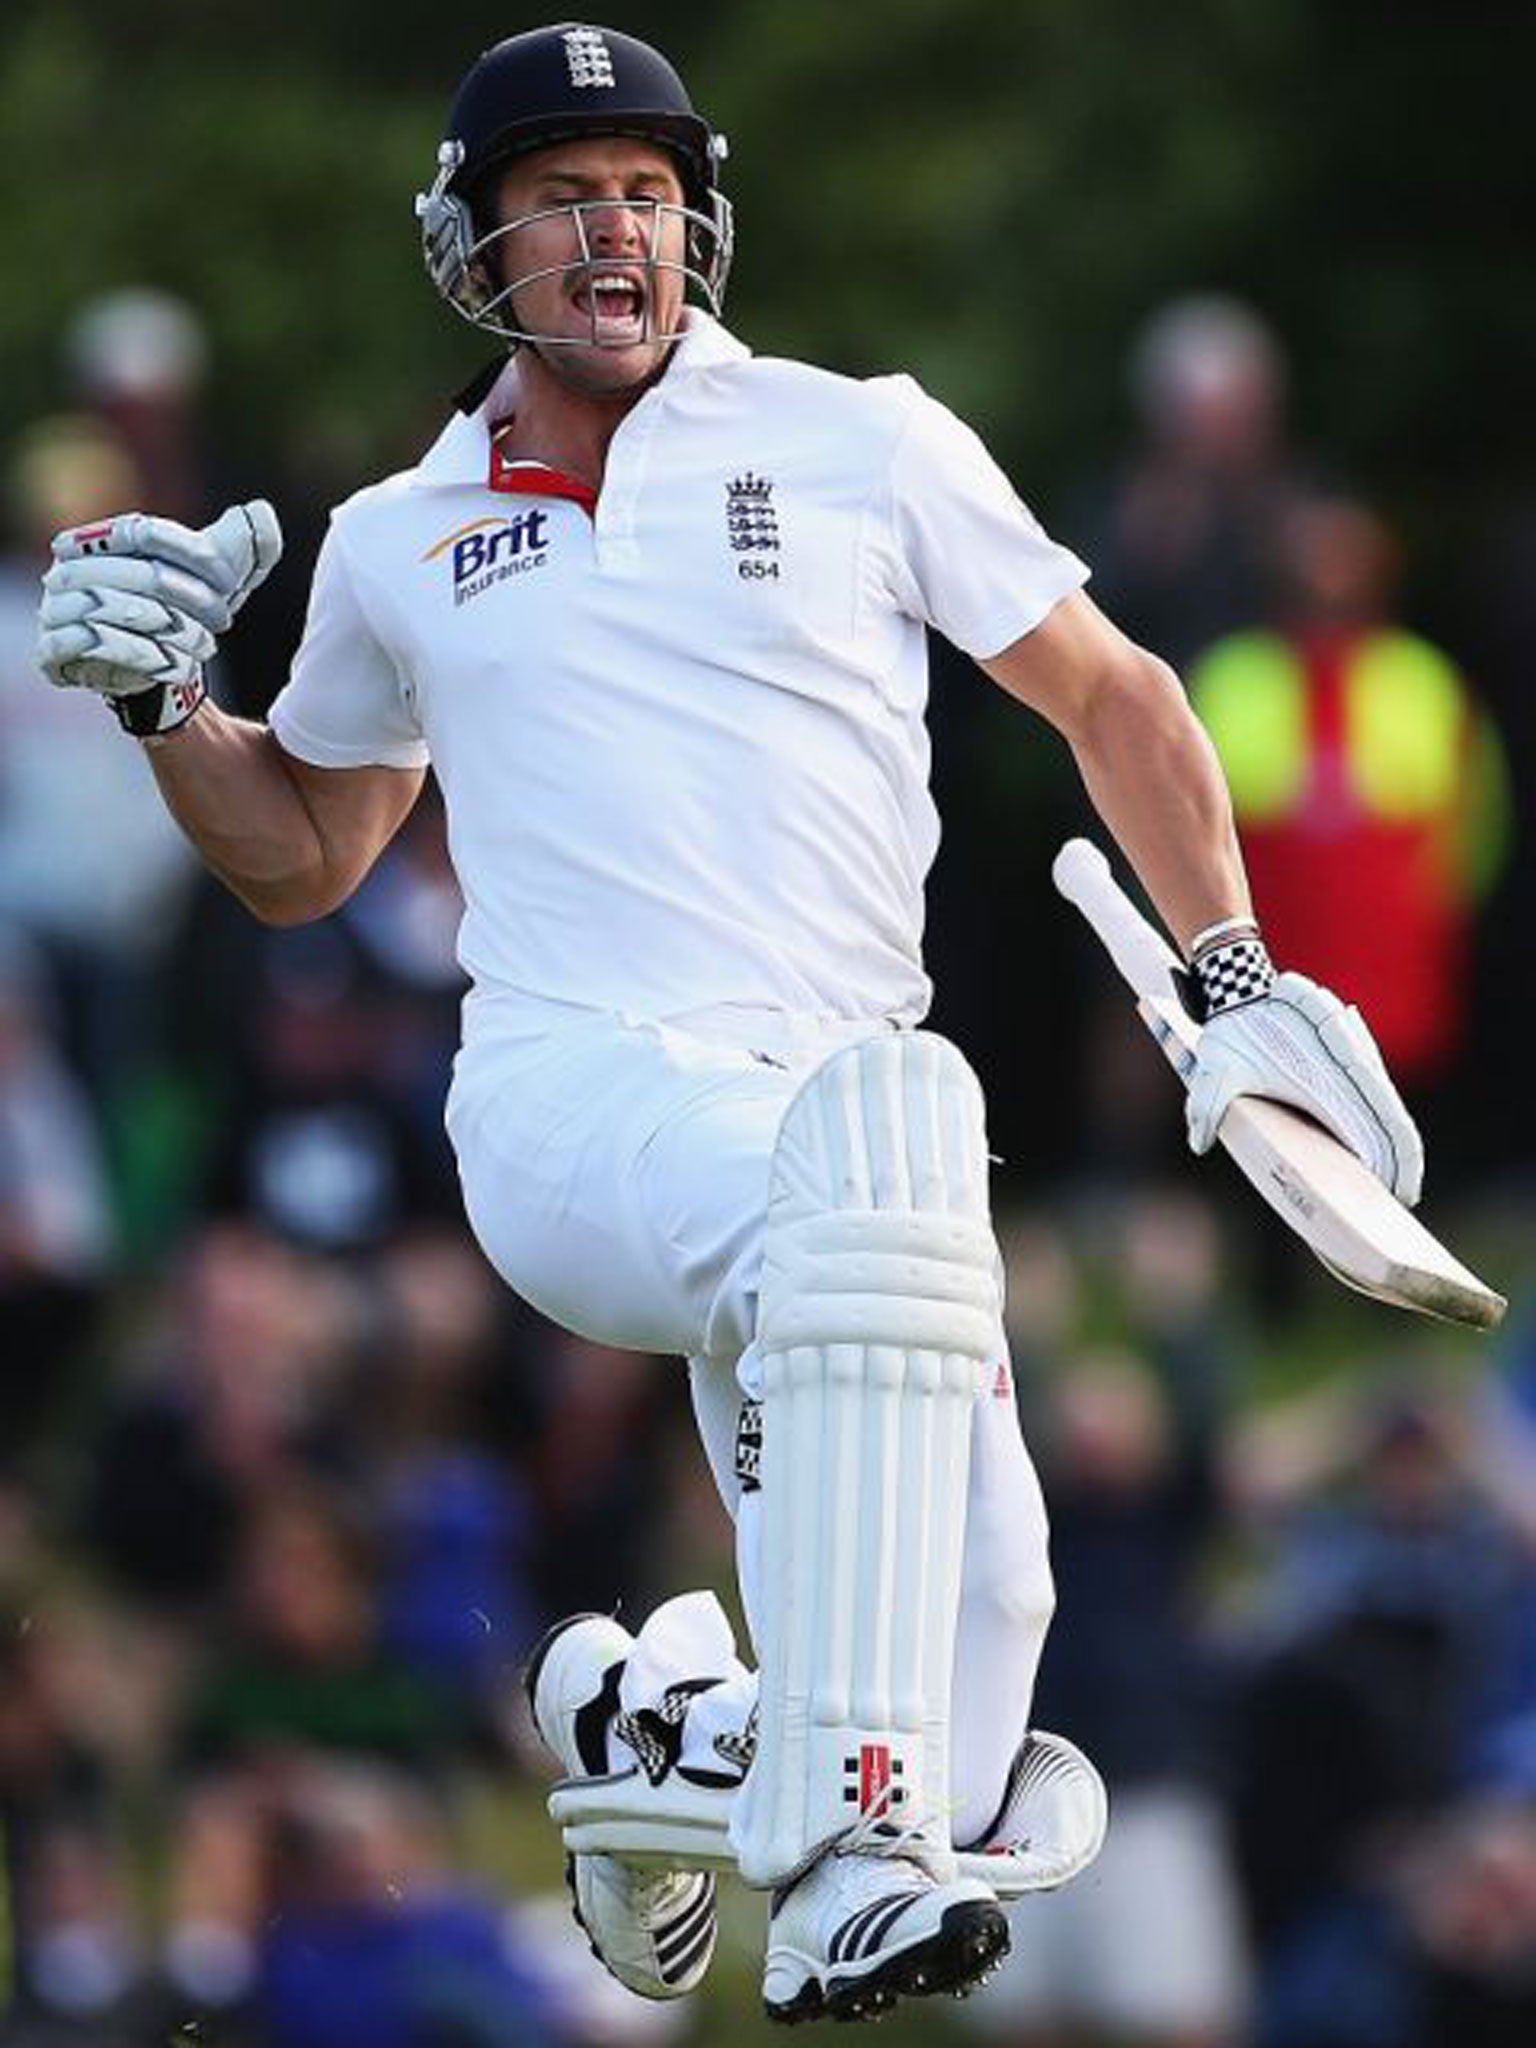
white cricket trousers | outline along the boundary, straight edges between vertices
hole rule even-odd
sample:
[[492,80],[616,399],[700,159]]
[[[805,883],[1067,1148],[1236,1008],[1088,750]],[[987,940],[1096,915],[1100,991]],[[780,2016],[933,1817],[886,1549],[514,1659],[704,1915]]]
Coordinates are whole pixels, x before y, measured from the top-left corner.
[[[481,1004],[455,1068],[447,1115],[470,1222],[488,1258],[512,1289],[559,1324],[600,1343],[687,1357],[695,1412],[720,1495],[737,1523],[742,1603],[753,1626],[762,1596],[735,1461],[744,1392],[737,1373],[753,1341],[770,1164],[781,1119],[802,1082],[831,1053],[889,1026],[830,1023],[773,1012],[724,1009],[661,1025],[526,998]],[[1037,1666],[1053,1606],[1046,1519],[1038,1481],[1021,1436],[1008,1363],[1005,1358],[975,1413],[954,1679],[951,1788],[953,1840],[966,1846],[996,1814],[1010,1761],[1026,1730]]]

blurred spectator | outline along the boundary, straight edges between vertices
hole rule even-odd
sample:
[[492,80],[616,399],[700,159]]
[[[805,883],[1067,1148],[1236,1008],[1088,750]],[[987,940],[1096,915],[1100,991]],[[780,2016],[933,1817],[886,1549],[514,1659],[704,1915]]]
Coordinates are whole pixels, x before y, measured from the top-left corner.
[[[1457,647],[1470,649],[1473,666],[1509,750],[1516,837],[1524,848],[1536,841],[1536,694],[1530,683],[1536,671],[1536,496],[1532,495],[1529,465],[1523,465],[1519,497],[1504,506],[1491,531],[1479,531],[1473,561],[1458,564],[1448,612]],[[1481,1072],[1486,1076],[1484,1155],[1523,1175],[1536,1151],[1536,1095],[1509,1087],[1509,1076],[1523,1074],[1527,1043],[1521,1007],[1503,1002],[1499,993],[1509,960],[1519,956],[1536,921],[1536,860],[1512,860],[1479,925],[1480,951],[1487,986],[1477,1016]]]
[[28,1983],[37,2006],[65,2021],[93,2027],[124,2008],[142,1981],[142,1965],[114,1846],[94,1828],[65,1823],[50,1826],[39,1843],[24,1895]]
[[538,1431],[539,1583],[546,1622],[566,1613],[633,1605],[642,1612],[655,1601],[654,1562],[664,1549],[670,1442],[691,1427],[687,1378],[680,1362],[612,1349],[548,1327],[541,1346],[543,1410]]
[[227,1595],[246,1526],[265,1496],[305,1468],[333,1466],[345,1457],[327,1429],[328,1397],[349,1355],[359,1305],[338,1274],[248,1223],[210,1223],[185,1246],[166,1303],[168,1326],[157,1334],[145,1381],[118,1394],[85,1479],[84,1526],[100,1567],[117,1586],[156,1610],[199,1618]]
[[1213,294],[1176,299],[1153,314],[1135,343],[1129,374],[1143,437],[1114,484],[1087,543],[1097,591],[1112,616],[1131,636],[1180,667],[1218,635],[1269,615],[1278,559],[1278,538],[1298,489],[1298,473],[1283,441],[1287,370],[1278,341],[1256,313],[1236,300]]
[[384,1655],[380,1644],[374,1559],[369,1533],[335,1496],[301,1480],[262,1490],[242,1528],[228,1626],[214,1645],[199,1688],[190,1700],[184,1742],[189,1763],[238,1768],[302,1746],[330,1748],[416,1765],[424,1770],[449,1766],[464,1750],[468,1722],[450,1689]]
[[264,2048],[420,2048],[423,2043],[462,2044],[462,2048],[552,2048],[580,2037],[558,1978],[518,1935],[516,1925],[495,1902],[474,1892],[448,1870],[442,1826],[418,1788],[375,1770],[331,1766],[297,1775],[274,1808],[272,1882],[264,1913],[256,2003]]
[[195,527],[215,515],[205,476],[201,403],[208,369],[208,345],[200,320],[187,304],[162,290],[129,286],[90,301],[75,318],[65,337],[66,364],[78,399],[109,425],[129,454],[141,483],[138,497],[116,501],[107,510],[145,509]]
[[446,1157],[442,1127],[443,1105],[460,1036],[460,1007],[469,982],[456,953],[464,902],[448,857],[446,819],[438,786],[430,777],[414,808],[367,878],[338,914],[375,989],[374,1004],[382,1014],[377,1076],[426,1147]]
[[124,508],[142,497],[141,479],[128,451],[111,431],[82,417],[62,416],[37,423],[12,453],[5,478],[11,550],[0,563],[0,917],[19,926],[42,947],[63,1006],[65,1042],[99,1101],[119,1089],[153,1053],[159,996],[155,977],[197,867],[193,855],[157,797],[148,763],[91,693],[50,687],[33,662],[39,586],[53,532]]
[[[1527,1562],[1487,1494],[1475,1439],[1446,1391],[1398,1389],[1386,1397],[1343,1403],[1329,1390],[1258,1420],[1246,1454],[1248,1481],[1273,1514],[1288,1498],[1299,1504],[1264,1606],[1265,1625],[1242,1698],[1237,1755],[1236,1814],[1245,1885],[1261,1957],[1258,2042],[1278,2048],[1437,2048],[1441,2036],[1424,2030],[1425,1974],[1405,1893],[1417,1862],[1464,1790],[1479,1710]],[[1439,1910],[1421,1895],[1419,1913]]]
[[50,1011],[39,960],[26,942],[0,925],[0,1313],[6,1333],[6,1366],[0,1377],[1,1474],[30,1446],[38,1421],[54,1411],[69,1381],[69,1369],[98,1309],[114,1248],[102,1149],[82,1091],[53,1048],[48,1027]]
[[[1288,369],[1280,342],[1255,309],[1217,292],[1173,298],[1151,314],[1136,337],[1127,367],[1138,437],[1097,503],[1085,508],[1081,550],[1093,567],[1093,593],[1120,627],[1186,674],[1194,657],[1219,637],[1271,617],[1278,594],[1284,531],[1303,490],[1302,468],[1287,444]],[[1164,1172],[1179,1146],[1178,1096],[1147,1051],[1139,1021],[1095,971],[1082,1036],[1083,1126],[1074,1135],[1074,1164],[1113,1182]]]
[[1215,742],[1231,787],[1253,892],[1272,952],[1361,1005],[1397,1081],[1410,1087],[1441,1079],[1463,1046],[1469,1010],[1472,924],[1480,899],[1508,857],[1508,781],[1502,748],[1485,712],[1449,657],[1391,620],[1400,555],[1379,516],[1357,502],[1316,498],[1293,510],[1285,528],[1280,609],[1208,648],[1189,675],[1193,701]]
[[100,1759],[71,1725],[31,1614],[9,1611],[0,1626],[0,1817],[3,1821],[5,1892],[10,1904],[10,1937],[15,1947],[21,1992],[29,2000],[42,1995],[35,1978],[37,1961],[52,1925],[52,1908],[43,1869],[48,1838],[62,1823],[93,1828],[105,1812],[106,1786]]
[[264,2048],[438,2048],[534,2048],[576,2039],[581,2003],[500,1902],[454,1871],[443,1816],[421,1785],[374,1762],[295,1751],[222,1790],[222,1804],[205,1798],[193,1823],[197,1890],[177,1879],[178,1911],[165,1955],[160,2017],[193,2015],[185,2031]]
[[438,785],[429,777],[413,809],[361,887],[338,912],[357,937],[367,957],[393,986],[432,1000],[456,1028],[458,1005],[469,983],[456,955],[463,900],[448,854],[445,813]]
[[1083,1303],[1078,1270],[1064,1230],[1054,1219],[1032,1211],[1015,1210],[1000,1216],[997,1231],[1003,1270],[1006,1325],[1016,1384],[1029,1385],[1059,1356],[1080,1323]]
[[1486,1799],[1460,1808],[1424,1839],[1408,1873],[1405,1908],[1423,1978],[1421,2036],[1426,2048],[1454,2042],[1457,2048],[1525,2048],[1536,2030],[1536,1804]]
[[131,1862],[117,1790],[124,1774],[147,1764],[179,1676],[176,1660],[155,1643],[124,1628],[118,1616],[34,1581],[0,1619],[0,1824],[3,1828],[5,1900],[14,2010],[0,2040],[12,2044],[62,2040],[89,2042],[92,2048],[138,2048],[144,1971],[131,1889]]
[[[575,1927],[566,1893],[547,1892],[516,1900],[510,1916],[515,1937],[538,1957],[539,1964],[584,2048],[653,2048],[681,2040],[706,2040],[726,2026],[735,2030],[739,2022],[733,1998],[701,2014],[692,2000],[646,2001],[636,1999],[597,1961]],[[756,1934],[743,1926],[735,1929],[735,1938],[744,1959]],[[731,1931],[728,1925],[721,1930],[729,1939]]]
[[1103,1349],[1078,1355],[1053,1377],[1029,1433],[1051,1505],[1053,1562],[1061,1622],[1046,1643],[1033,1717],[1081,1742],[1104,1773],[1112,1800],[1110,1838],[1088,1879],[1018,1909],[1014,1958],[973,2014],[979,2028],[1012,2044],[1093,2041],[1102,2035],[1193,2048],[1240,2039],[1246,1971],[1240,1912],[1218,1796],[1223,1727],[1211,1653],[1201,1636],[1200,1583],[1220,1517],[1214,1482],[1211,1336],[1216,1242],[1211,1218],[1200,1204],[1133,1203],[1122,1218],[1119,1252],[1132,1316],[1150,1355]]
[[292,1241],[323,1251],[355,1253],[373,1250],[414,1217],[454,1218],[461,1213],[457,1181],[439,1113],[447,1070],[437,1069],[438,1109],[429,1127],[421,1120],[419,1007],[372,971],[343,922],[332,920],[299,928],[261,931],[247,951],[243,1012],[228,1051],[232,1100],[210,1162],[207,1198],[216,1207],[248,1213]]
[[1484,1491],[1518,1541],[1525,1568],[1516,1587],[1514,1606],[1471,1737],[1470,1775],[1476,1788],[1492,1800],[1518,1800],[1536,1809],[1536,1319],[1528,1302],[1501,1343],[1495,1370],[1488,1375],[1472,1417],[1472,1452]]
[[468,1724],[450,1689],[390,1658],[380,1650],[373,1561],[367,1534],[336,1498],[296,1479],[283,1486],[270,1484],[255,1498],[242,1527],[227,1624],[208,1645],[202,1676],[187,1696],[179,1751],[187,1786],[172,1851],[172,1899],[164,1962],[171,1983],[201,2004],[234,2005],[249,1992],[261,1928],[273,1808],[311,1753],[411,1767],[423,1775],[448,1770],[465,1755]]
[[217,1051],[231,1105],[210,1158],[208,1197],[219,1206],[251,1212],[293,1240],[327,1250],[368,1252],[415,1219],[461,1220],[458,1179],[441,1120],[467,981],[455,955],[462,900],[448,864],[441,801],[430,788],[344,911],[321,925],[265,930],[210,884],[182,938],[190,994],[177,1028],[189,1060]]
[[[231,419],[229,405],[210,415],[207,401],[211,351],[203,321],[193,306],[161,289],[138,284],[108,292],[82,306],[64,336],[65,370],[77,404],[108,429],[132,459],[136,487],[99,509],[109,513],[140,508],[199,528],[231,503],[260,494],[281,506],[286,551],[231,647],[221,653],[217,669],[219,698],[248,716],[261,716],[282,682],[286,663],[298,641],[314,560],[331,505],[346,495],[359,480],[312,429],[297,468],[257,422],[255,429]],[[260,454],[260,476],[248,480],[237,467]]]
[[419,1226],[381,1254],[375,1277],[384,1336],[382,1352],[364,1365],[370,1483],[379,1494],[381,1641],[386,1653],[485,1704],[541,1631],[532,1586],[533,1514],[526,1487],[507,1461],[484,1446],[489,1376],[511,1368],[496,1350],[502,1331],[500,1287],[480,1251],[463,1228]]

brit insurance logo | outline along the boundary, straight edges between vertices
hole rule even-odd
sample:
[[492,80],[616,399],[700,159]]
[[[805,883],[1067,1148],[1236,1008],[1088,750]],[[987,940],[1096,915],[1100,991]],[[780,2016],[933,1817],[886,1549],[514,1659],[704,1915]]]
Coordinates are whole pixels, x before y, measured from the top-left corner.
[[548,515],[543,508],[530,508],[513,515],[490,515],[471,521],[438,541],[420,559],[427,564],[448,557],[451,567],[454,605],[464,604],[499,583],[545,565],[548,558]]

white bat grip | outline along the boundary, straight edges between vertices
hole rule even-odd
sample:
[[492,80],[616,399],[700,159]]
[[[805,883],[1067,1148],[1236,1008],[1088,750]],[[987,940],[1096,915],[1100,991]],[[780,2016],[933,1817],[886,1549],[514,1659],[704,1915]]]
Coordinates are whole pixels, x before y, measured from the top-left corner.
[[1108,951],[1117,969],[1138,996],[1167,997],[1174,995],[1171,972],[1181,964],[1168,943],[1119,886],[1102,851],[1087,839],[1075,838],[1063,844],[1052,865],[1052,879],[1059,893],[1079,909]]

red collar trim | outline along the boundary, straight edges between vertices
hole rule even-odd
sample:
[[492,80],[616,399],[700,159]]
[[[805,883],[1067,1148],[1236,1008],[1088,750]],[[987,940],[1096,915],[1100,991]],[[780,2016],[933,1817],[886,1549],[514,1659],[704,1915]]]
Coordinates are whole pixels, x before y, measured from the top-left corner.
[[488,483],[491,490],[499,493],[542,496],[571,500],[592,516],[595,512],[599,495],[591,485],[540,461],[506,457],[499,442],[509,422],[492,434]]

